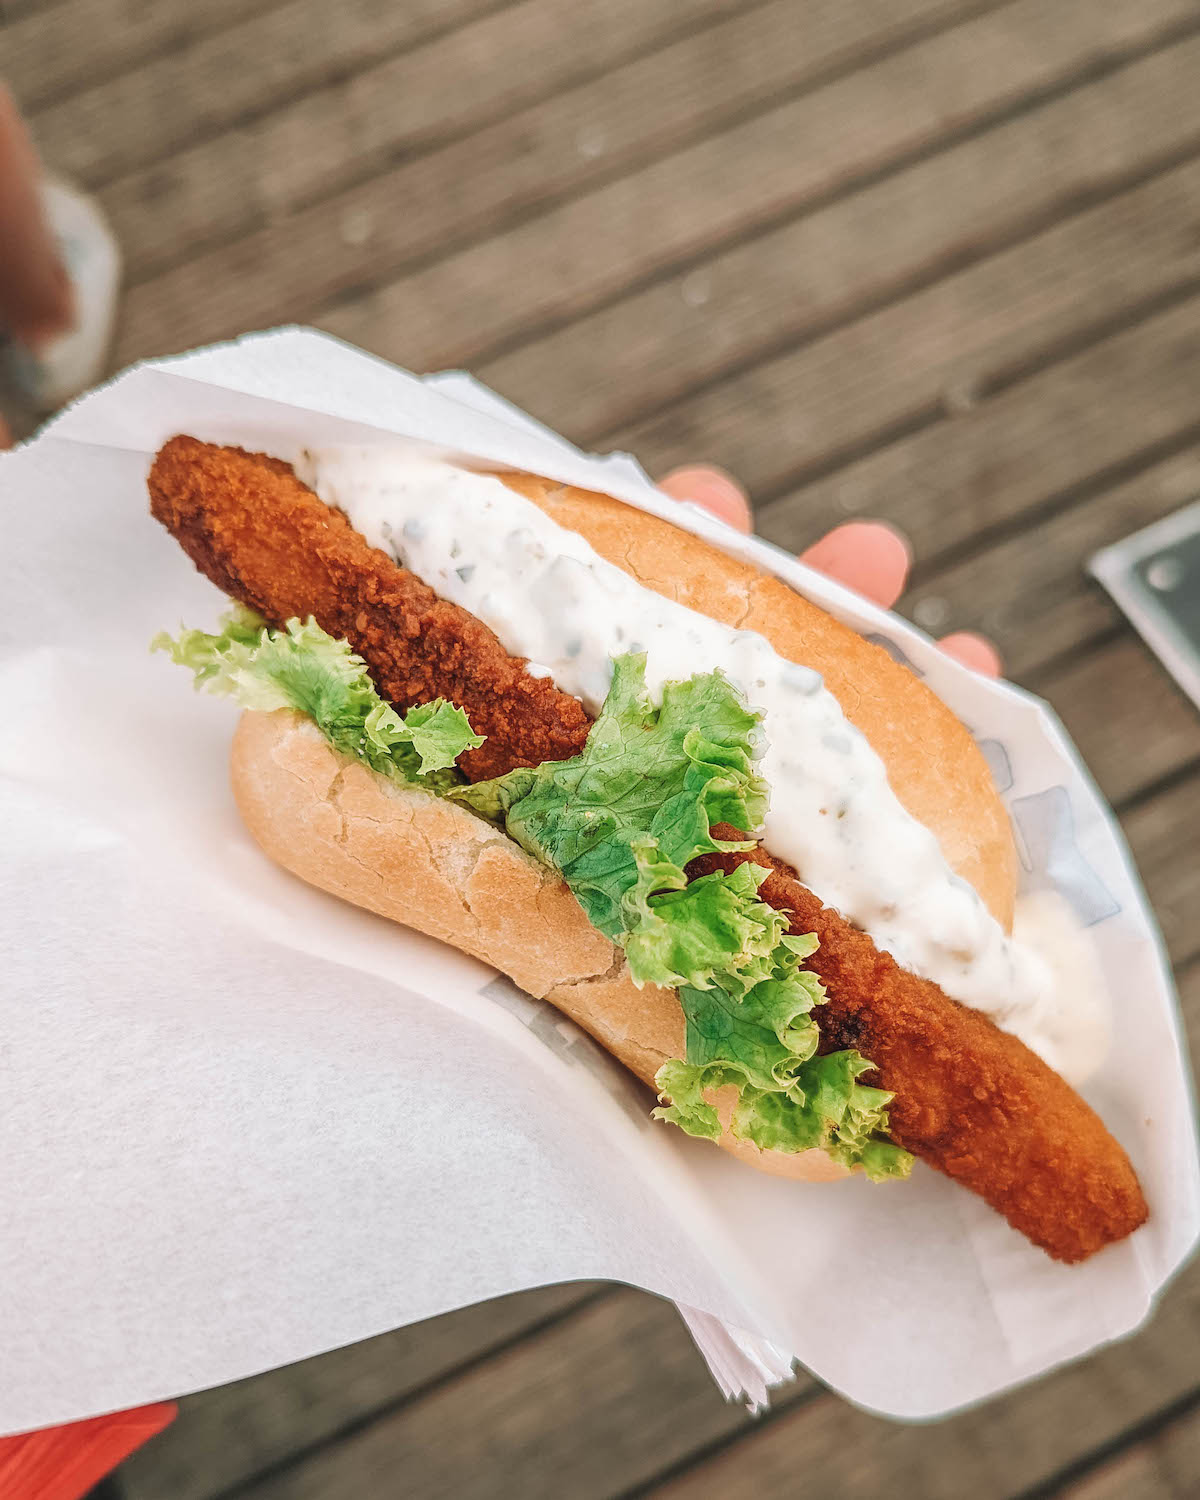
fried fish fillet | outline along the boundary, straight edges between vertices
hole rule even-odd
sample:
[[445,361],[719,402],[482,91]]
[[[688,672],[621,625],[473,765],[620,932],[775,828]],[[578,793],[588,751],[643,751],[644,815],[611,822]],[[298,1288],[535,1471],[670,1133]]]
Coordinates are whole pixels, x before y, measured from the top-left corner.
[[[895,1094],[889,1109],[890,1134],[896,1143],[979,1195],[1027,1237],[1057,1260],[1077,1262],[1130,1233],[1147,1219],[1148,1208],[1127,1155],[1089,1104],[1018,1038],[995,1025],[988,1016],[950,999],[937,985],[906,970],[799,882],[794,870],[759,849],[749,853],[707,856],[695,862],[693,873],[732,868],[749,859],[772,870],[759,892],[765,902],[788,914],[792,933],[815,933],[821,945],[809,964],[827,987],[829,1000],[815,1011],[824,1053],[854,1047],[876,1064],[876,1073],[863,1076]],[[716,837],[737,838],[736,829],[717,827]]]
[[[1135,1230],[1148,1215],[1130,1160],[1091,1108],[1020,1040],[996,1027],[989,1018],[950,999],[936,984],[909,973],[804,887],[790,868],[761,852],[697,862],[707,870],[751,857],[771,867],[762,898],[789,914],[794,932],[816,932],[821,945],[810,964],[827,986],[830,1000],[816,1012],[824,1052],[855,1046],[875,1062],[878,1085],[893,1092],[890,1133],[901,1146],[983,1197],[1016,1228],[1058,1260],[1077,1262]],[[347,639],[366,662],[381,693],[401,709],[441,696],[461,705],[486,742],[459,762],[473,781],[499,775],[515,766],[569,758],[583,747],[591,721],[577,699],[525,671],[525,660],[510,656],[492,631],[371,545],[280,461],[180,436],[164,445],[148,479],[152,513],[177,538],[199,570],[231,596],[277,625],[294,616],[313,617],[330,635]]]
[[278,460],[179,436],[169,441],[157,456],[148,479],[152,513],[176,538],[198,568],[222,590],[278,627],[291,617],[313,617],[332,637],[348,640],[366,662],[381,694],[402,709],[443,696],[463,708],[485,744],[461,757],[462,770],[473,780],[487,779],[519,766],[569,758],[583,748],[591,722],[578,700],[524,671],[525,660],[510,656],[490,629],[459,606],[439,598],[426,584],[367,541]]

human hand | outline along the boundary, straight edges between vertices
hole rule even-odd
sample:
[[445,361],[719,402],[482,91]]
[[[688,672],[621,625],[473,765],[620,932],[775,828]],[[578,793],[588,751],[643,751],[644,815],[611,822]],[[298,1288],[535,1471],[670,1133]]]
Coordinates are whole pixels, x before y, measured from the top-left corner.
[[[839,525],[800,555],[803,562],[879,604],[891,608],[905,588],[912,560],[909,544],[899,532],[883,522],[855,521]],[[753,530],[752,514],[746,494],[732,477],[713,466],[695,465],[674,469],[660,481],[659,488],[675,499],[690,501],[744,532]],[[1001,660],[993,644],[973,632],[960,631],[943,637],[939,644],[948,655],[986,676],[1001,676]]]

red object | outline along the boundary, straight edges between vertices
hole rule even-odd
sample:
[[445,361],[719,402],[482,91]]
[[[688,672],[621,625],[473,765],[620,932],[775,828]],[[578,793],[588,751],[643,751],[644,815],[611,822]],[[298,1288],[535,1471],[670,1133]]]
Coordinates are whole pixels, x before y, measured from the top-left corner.
[[0,1439],[0,1495],[6,1500],[78,1500],[128,1456],[173,1421],[177,1410],[175,1403],[162,1403]]

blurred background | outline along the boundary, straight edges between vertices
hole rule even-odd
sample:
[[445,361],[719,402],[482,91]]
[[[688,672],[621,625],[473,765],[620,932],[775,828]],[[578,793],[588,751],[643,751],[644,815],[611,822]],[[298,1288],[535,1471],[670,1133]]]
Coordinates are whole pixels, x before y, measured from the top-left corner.
[[[794,550],[849,516],[887,517],[912,538],[918,565],[901,609],[933,633],[970,627],[996,639],[1011,675],[1055,704],[1120,816],[1164,927],[1193,1044],[1200,1035],[1200,718],[1084,569],[1092,552],[1200,497],[1200,3],[1192,0],[392,0],[3,0],[0,64],[48,165],[98,197],[122,246],[126,276],[111,367],[285,321],[312,323],[417,371],[461,365],[580,444],[631,449],[653,473],[696,460],[720,462],[749,486],[763,535]],[[185,1401],[178,1422],[121,1469],[125,1500],[327,1500],[331,1497],[962,1497],[1156,1500],[1200,1494],[1200,1266],[1192,1265],[1139,1337],[978,1410],[920,1429],[863,1416],[802,1374],[757,1422],[722,1402],[672,1309],[615,1286],[566,1286],[513,1297]]]

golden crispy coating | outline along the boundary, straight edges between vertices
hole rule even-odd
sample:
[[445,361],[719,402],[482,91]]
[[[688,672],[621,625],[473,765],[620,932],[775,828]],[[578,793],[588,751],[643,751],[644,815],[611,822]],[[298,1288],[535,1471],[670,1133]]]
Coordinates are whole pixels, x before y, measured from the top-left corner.
[[[865,1077],[896,1094],[889,1109],[891,1137],[900,1145],[981,1196],[1016,1228],[1056,1259],[1075,1263],[1130,1233],[1146,1220],[1148,1210],[1129,1158],[1086,1102],[1018,1038],[998,1028],[986,1015],[950,1000],[936,984],[909,973],[804,887],[790,868],[758,849],[750,854],[711,856],[696,862],[696,872],[732,867],[748,858],[773,870],[759,892],[773,907],[788,912],[793,933],[816,933],[821,945],[810,964],[828,988],[829,1001],[816,1011],[824,1052],[855,1048],[875,1062],[878,1074]],[[737,838],[736,830],[720,828],[717,837]]]
[[425,583],[366,542],[341,513],[327,506],[280,461],[179,436],[170,440],[157,455],[148,479],[152,512],[175,536],[197,567],[225,592],[278,626],[289,618],[312,616],[332,637],[347,639],[365,660],[382,694],[402,709],[442,695],[462,707],[486,743],[461,759],[464,770],[476,780],[498,775],[514,767],[567,758],[581,750],[591,723],[577,700],[524,671],[524,660],[510,657],[492,631],[465,610],[439,598]]
[[[1086,1103],[1027,1047],[983,1015],[948,998],[936,985],[909,973],[801,885],[794,871],[760,851],[720,859],[725,868],[747,857],[773,868],[761,894],[790,915],[793,932],[816,932],[821,945],[812,963],[829,990],[829,1002],[817,1011],[824,1052],[855,1046],[877,1065],[877,1082],[896,1096],[890,1108],[892,1135],[900,1145],[984,1198],[1019,1230],[1057,1259],[1077,1262],[1136,1229],[1147,1217],[1146,1203],[1126,1154]],[[531,678],[486,626],[375,549],[277,460],[176,436],[158,454],[149,477],[153,514],[174,534],[198,568],[223,590],[275,623],[311,614],[328,633],[348,640],[366,661],[381,692],[401,708],[442,695],[463,707],[487,741],[460,762],[466,774],[477,781],[519,765],[567,758],[581,749],[591,723],[578,701],[543,679]],[[696,866],[716,868],[716,856]]]

